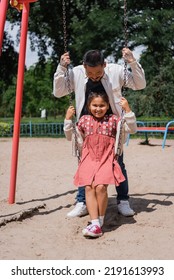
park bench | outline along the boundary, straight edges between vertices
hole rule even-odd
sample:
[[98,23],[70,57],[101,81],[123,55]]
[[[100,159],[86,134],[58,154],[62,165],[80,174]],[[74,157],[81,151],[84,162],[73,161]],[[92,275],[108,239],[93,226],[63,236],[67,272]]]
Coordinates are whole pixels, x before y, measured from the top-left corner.
[[[148,137],[148,133],[162,133],[164,134],[162,144],[162,149],[164,149],[166,141],[168,131],[169,132],[173,132],[174,134],[174,126],[171,126],[172,124],[174,125],[174,120],[167,122],[166,126],[159,126],[161,127],[155,126],[145,126],[145,122],[141,121],[137,121],[137,132],[140,133],[144,133],[146,138],[144,143],[147,144],[149,143]],[[126,143],[127,147],[128,146],[130,138],[130,134],[129,133]]]

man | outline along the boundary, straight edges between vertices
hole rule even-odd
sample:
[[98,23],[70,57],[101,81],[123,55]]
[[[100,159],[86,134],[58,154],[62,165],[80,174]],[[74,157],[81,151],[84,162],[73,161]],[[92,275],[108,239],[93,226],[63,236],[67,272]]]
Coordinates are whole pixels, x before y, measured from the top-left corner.
[[[121,95],[121,90],[123,86],[136,90],[142,90],[146,85],[144,71],[141,66],[134,57],[132,52],[127,48],[123,48],[122,53],[123,59],[129,64],[131,71],[126,71],[126,78],[125,75],[125,70],[123,66],[111,63],[106,63],[103,54],[98,50],[91,50],[85,53],[83,60],[83,64],[70,69],[67,76],[67,68],[70,63],[70,57],[68,52],[63,54],[61,57],[60,62],[54,75],[53,88],[53,94],[57,97],[62,97],[74,91],[75,92],[76,106],[76,111],[77,121],[83,114],[88,114],[86,106],[86,102],[89,92],[94,91],[105,91],[109,98],[111,112],[119,116],[121,115],[121,108],[119,104]],[[127,173],[123,161],[123,153],[119,158],[119,163],[126,180],[117,187],[116,186],[118,212],[125,216],[133,216],[135,212],[131,208],[129,204]],[[85,201],[85,188],[80,187],[76,198],[77,202],[75,208],[66,215],[69,217],[82,216],[88,214]]]

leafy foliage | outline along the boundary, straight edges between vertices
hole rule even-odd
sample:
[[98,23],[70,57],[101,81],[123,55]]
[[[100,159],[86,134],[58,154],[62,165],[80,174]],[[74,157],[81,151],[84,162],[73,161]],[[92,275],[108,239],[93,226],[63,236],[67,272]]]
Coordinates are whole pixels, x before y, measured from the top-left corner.
[[[174,25],[174,0],[127,1],[127,21],[128,45],[133,51],[135,47],[142,45],[144,49],[140,58],[140,62],[145,70],[147,85],[146,89],[142,91],[137,91],[132,94],[131,90],[127,90],[127,96],[137,116],[147,115],[156,116],[166,116],[173,117],[174,99],[174,39],[173,35]],[[64,51],[64,40],[62,10],[62,0],[41,0],[31,4],[29,23],[29,33],[32,45],[31,46],[32,50],[37,50],[39,58],[39,62],[26,71],[24,89],[22,114],[28,116],[39,116],[40,112],[40,108],[45,108],[52,115],[64,114],[65,109],[68,105],[68,97],[58,99],[53,97],[52,92],[52,85],[53,75],[56,69],[58,60]],[[118,0],[101,1],[93,0],[69,0],[65,1],[66,9],[66,26],[68,47],[73,65],[81,63],[83,55],[88,49],[93,49],[97,48],[103,50],[106,57],[110,56],[117,62],[121,55],[121,50],[124,45],[124,0]],[[0,71],[1,76],[0,83],[0,116],[10,116],[14,113],[17,61],[17,55],[14,49],[14,44],[7,34],[5,34],[3,53],[0,59],[1,66]],[[13,25],[20,24],[21,18],[21,14],[14,9],[8,8],[8,19]],[[49,61],[45,60],[50,47],[52,51]]]
[[0,137],[2,137],[8,135],[10,132],[10,126],[11,128],[10,124],[4,122],[0,122]]

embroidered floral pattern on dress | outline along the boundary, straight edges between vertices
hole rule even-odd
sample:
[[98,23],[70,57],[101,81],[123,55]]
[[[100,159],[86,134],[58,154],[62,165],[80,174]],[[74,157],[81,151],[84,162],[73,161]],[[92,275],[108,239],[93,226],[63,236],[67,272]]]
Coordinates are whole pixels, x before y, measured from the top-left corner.
[[100,122],[98,127],[96,131],[95,130],[95,124],[99,120],[95,120],[92,116],[88,115],[84,115],[80,120],[78,124],[79,130],[81,130],[84,134],[85,132],[85,137],[89,135],[93,135],[95,133],[112,137],[115,137],[116,133],[116,129],[118,120],[116,116],[114,115],[105,115],[103,119],[104,120],[99,121]]

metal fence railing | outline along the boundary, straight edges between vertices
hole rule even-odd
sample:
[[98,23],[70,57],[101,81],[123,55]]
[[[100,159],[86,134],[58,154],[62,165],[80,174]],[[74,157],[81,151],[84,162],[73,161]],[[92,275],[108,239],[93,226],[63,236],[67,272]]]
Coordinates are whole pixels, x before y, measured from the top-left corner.
[[[32,123],[31,121],[28,123],[24,123],[20,124],[20,136],[25,137],[63,137],[64,135],[63,127],[63,123]],[[1,123],[0,121],[0,137],[12,137],[13,135],[13,130],[14,124],[12,123],[13,124]],[[144,125],[144,126],[153,127],[165,127],[167,123],[167,121],[143,121]],[[158,134],[154,132],[149,132],[148,135],[151,136],[159,136],[159,132]],[[135,136],[139,136],[138,132]],[[170,135],[174,132],[169,132]]]
[[[34,123],[30,122],[28,123],[24,123],[20,124],[20,136],[25,137],[57,137],[55,136],[60,137],[64,136],[63,125],[63,123]],[[5,125],[4,130],[1,126],[0,133],[0,137],[11,137],[13,136],[13,132],[14,124],[9,124],[8,127],[6,126]]]

